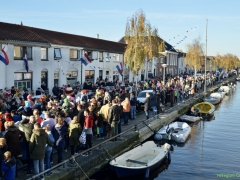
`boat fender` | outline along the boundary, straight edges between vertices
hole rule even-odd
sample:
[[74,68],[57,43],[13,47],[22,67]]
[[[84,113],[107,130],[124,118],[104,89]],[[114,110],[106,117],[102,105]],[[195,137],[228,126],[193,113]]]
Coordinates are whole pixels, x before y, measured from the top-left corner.
[[145,178],[148,179],[149,177],[149,168],[147,168],[145,174]]

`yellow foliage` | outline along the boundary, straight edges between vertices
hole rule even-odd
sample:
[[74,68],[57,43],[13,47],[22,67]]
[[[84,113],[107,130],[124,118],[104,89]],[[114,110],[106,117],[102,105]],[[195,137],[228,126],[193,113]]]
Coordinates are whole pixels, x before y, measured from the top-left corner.
[[147,57],[151,61],[155,55],[155,57],[159,56],[158,52],[162,52],[165,51],[165,47],[164,42],[158,35],[158,31],[157,29],[152,27],[151,25],[146,19],[144,12],[142,10],[138,10],[132,17],[132,18],[127,21],[124,40],[127,44],[127,45],[124,57],[124,61],[127,66],[132,70],[135,75],[137,71],[137,70],[142,68]]
[[189,67],[193,67],[195,71],[196,74],[197,69],[202,67],[202,65],[204,62],[204,58],[203,45],[200,41],[200,39],[194,39],[192,43],[188,44],[187,45],[186,56],[184,60],[185,64],[188,64]]

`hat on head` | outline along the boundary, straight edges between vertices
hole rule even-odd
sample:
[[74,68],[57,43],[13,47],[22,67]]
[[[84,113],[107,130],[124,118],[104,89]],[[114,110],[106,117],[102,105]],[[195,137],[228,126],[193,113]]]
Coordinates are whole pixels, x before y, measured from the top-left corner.
[[63,100],[65,103],[69,101],[68,98],[66,98]]
[[68,84],[66,89],[65,92],[66,95],[72,95],[73,94],[73,90],[70,84]]

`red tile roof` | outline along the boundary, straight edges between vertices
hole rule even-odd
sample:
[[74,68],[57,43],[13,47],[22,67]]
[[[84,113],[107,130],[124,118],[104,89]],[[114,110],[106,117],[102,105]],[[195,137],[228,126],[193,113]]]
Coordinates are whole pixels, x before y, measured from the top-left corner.
[[109,52],[116,52],[123,53],[125,50],[126,44],[117,42],[110,41],[94,38],[77,35],[54,31],[42,29],[20,25],[1,22],[0,23],[0,40],[26,41],[30,42],[45,43],[70,46],[82,47],[88,49],[94,49],[101,50]]

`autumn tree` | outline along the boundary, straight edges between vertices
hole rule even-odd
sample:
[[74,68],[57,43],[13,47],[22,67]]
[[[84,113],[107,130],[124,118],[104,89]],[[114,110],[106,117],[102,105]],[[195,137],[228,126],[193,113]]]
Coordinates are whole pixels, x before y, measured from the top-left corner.
[[124,61],[127,65],[133,72],[135,75],[139,68],[143,68],[145,63],[146,58],[151,61],[154,57],[158,57],[159,55],[158,51],[159,52],[163,52],[165,49],[164,41],[158,36],[158,31],[157,29],[152,27],[149,21],[146,20],[146,16],[142,10],[139,10],[127,21],[124,40],[127,44],[127,45],[124,56]]
[[184,60],[185,64],[188,64],[189,67],[193,67],[195,72],[195,76],[196,76],[197,70],[202,67],[202,64],[204,64],[204,56],[203,45],[200,41],[200,38],[196,39],[194,39],[193,42],[186,45],[186,56]]
[[223,55],[219,55],[218,54],[217,59],[219,66],[219,68],[223,68],[227,70],[231,70],[239,67],[240,62],[237,56],[229,53]]

